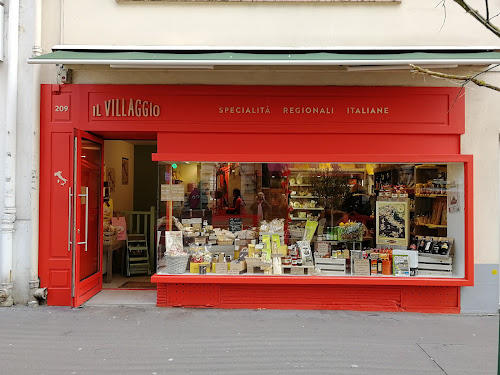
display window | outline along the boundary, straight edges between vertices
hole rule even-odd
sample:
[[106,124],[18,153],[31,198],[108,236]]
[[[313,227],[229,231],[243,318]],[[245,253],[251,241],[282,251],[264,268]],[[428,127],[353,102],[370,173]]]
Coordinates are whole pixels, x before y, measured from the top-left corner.
[[465,278],[466,245],[465,232],[466,220],[464,162],[444,163],[265,163],[168,161],[158,163],[157,275],[229,275],[328,276],[435,278]]

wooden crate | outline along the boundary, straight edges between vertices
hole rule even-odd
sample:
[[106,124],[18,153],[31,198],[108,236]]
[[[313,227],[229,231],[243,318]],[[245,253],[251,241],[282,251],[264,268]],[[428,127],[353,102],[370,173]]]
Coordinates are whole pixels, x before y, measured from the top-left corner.
[[230,265],[229,274],[240,274],[245,272],[247,268],[246,262],[244,261],[238,263],[234,262],[231,262]]
[[222,262],[212,263],[212,272],[218,274],[227,274],[229,270],[229,263]]
[[346,259],[334,258],[319,258],[315,257],[315,267],[321,270],[321,275],[345,275],[346,271]]
[[418,259],[418,276],[445,276],[452,277],[452,266],[453,260],[451,256],[434,255],[424,254],[419,254]]
[[314,266],[300,266],[282,265],[281,268],[282,274],[301,275],[313,275],[314,271]]

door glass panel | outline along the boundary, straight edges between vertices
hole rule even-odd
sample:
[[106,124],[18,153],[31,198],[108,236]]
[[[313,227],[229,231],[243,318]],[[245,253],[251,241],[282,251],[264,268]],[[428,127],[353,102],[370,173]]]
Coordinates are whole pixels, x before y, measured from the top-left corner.
[[81,232],[80,237],[82,242],[87,241],[87,245],[82,245],[79,247],[80,259],[79,280],[81,281],[98,272],[100,267],[100,243],[99,239],[101,218],[100,219],[101,181],[101,145],[95,142],[86,139],[82,139],[81,160],[81,194],[85,194],[88,190],[88,197],[83,197],[80,201],[81,206],[80,213]]

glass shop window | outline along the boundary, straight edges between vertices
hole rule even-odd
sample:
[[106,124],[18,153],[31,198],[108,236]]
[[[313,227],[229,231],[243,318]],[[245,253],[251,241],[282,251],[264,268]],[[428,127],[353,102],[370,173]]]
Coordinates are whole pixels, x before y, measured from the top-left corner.
[[238,275],[329,276],[404,277],[433,277],[464,278],[465,263],[464,248],[464,163],[415,164],[277,163],[255,163],[161,162],[159,168],[157,239],[158,247],[157,274]]

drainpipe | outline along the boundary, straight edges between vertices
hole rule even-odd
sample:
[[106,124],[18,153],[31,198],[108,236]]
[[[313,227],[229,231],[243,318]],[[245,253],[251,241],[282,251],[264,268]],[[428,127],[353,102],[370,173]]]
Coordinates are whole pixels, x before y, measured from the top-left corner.
[[[33,113],[32,132],[33,136],[32,147],[32,158],[31,163],[32,167],[30,192],[31,204],[31,263],[30,267],[31,271],[29,284],[31,300],[27,304],[32,307],[39,306],[39,301],[47,299],[47,288],[39,288],[38,266],[39,244],[39,175],[40,153],[40,108],[41,66],[37,64],[34,65],[32,84]],[[40,56],[42,53],[42,42],[41,37],[42,25],[42,7],[41,0],[35,0],[34,4],[35,8],[34,43],[32,50],[32,57]]]
[[4,61],[4,5],[5,1],[4,0],[0,0],[0,61]]
[[10,0],[9,5],[7,69],[6,122],[5,189],[5,201],[4,212],[1,225],[2,259],[0,290],[3,297],[0,298],[0,306],[11,306],[13,303],[12,290],[13,282],[12,278],[13,254],[13,234],[15,229],[16,213],[16,144],[17,110],[18,70],[19,18],[19,9],[20,5],[19,0]]

